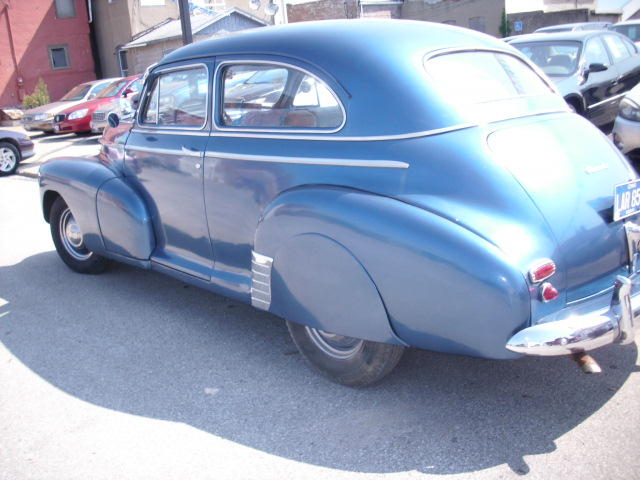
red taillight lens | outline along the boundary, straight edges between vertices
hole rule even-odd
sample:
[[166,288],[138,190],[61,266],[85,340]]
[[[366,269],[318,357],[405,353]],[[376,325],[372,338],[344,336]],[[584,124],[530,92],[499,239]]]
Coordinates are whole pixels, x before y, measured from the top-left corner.
[[550,260],[544,260],[533,267],[529,270],[529,274],[530,278],[533,283],[537,283],[541,282],[555,274],[556,271],[556,267],[554,262]]
[[548,302],[557,298],[558,298],[559,294],[558,290],[550,283],[544,283],[541,288],[541,295],[544,302]]

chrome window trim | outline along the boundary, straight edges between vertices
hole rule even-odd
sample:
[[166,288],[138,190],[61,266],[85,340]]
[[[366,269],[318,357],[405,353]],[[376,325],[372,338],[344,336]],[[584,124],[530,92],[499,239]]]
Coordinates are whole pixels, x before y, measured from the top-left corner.
[[[207,88],[205,102],[205,117],[203,125],[198,127],[194,126],[179,126],[175,125],[167,126],[160,126],[152,124],[144,123],[141,120],[144,108],[140,108],[136,115],[136,125],[145,129],[158,130],[172,130],[181,132],[188,131],[202,131],[206,129],[209,122],[209,109],[208,105],[211,96],[211,92],[209,87],[210,71],[209,66],[205,63],[193,63],[195,64],[184,65],[158,70],[157,75],[154,81],[164,74],[182,70],[186,70],[198,68],[204,68],[207,74]],[[145,102],[140,104],[146,107],[148,85],[145,84],[145,88],[141,96]],[[159,108],[159,100],[158,102],[158,110]],[[215,103],[212,101],[212,105]]]
[[[327,135],[339,132],[345,126],[347,119],[347,115],[346,110],[340,98],[333,89],[326,82],[316,75],[301,67],[288,63],[280,61],[256,60],[228,60],[220,62],[216,67],[214,74],[214,100],[212,103],[212,110],[213,124],[216,130],[223,131],[237,132],[294,133],[311,133]],[[235,64],[254,65],[273,65],[297,70],[311,77],[325,85],[337,102],[342,114],[342,123],[337,127],[333,129],[320,129],[316,128],[298,129],[274,128],[266,128],[262,129],[222,126],[218,124],[216,111],[219,105],[219,100],[224,101],[224,94],[222,82],[220,82],[220,70],[222,67]],[[219,91],[220,96],[216,95]]]
[[430,130],[400,134],[361,136],[332,136],[310,135],[284,135],[286,134],[276,135],[272,134],[258,135],[254,133],[240,133],[221,131],[212,131],[209,136],[216,137],[234,137],[243,138],[266,139],[297,140],[341,141],[380,141],[399,140],[417,138],[431,136],[476,127],[480,125],[473,123],[467,123],[453,126]]
[[205,159],[219,159],[260,162],[297,164],[327,166],[338,166],[368,168],[384,168],[407,169],[410,165],[402,161],[385,160],[365,160],[349,159],[327,158],[295,157],[291,156],[263,155],[259,155],[237,154],[225,152],[216,152],[206,151]]
[[556,86],[551,82],[537,65],[528,59],[523,59],[524,54],[519,54],[497,48],[483,47],[474,48],[456,47],[451,47],[430,52],[424,55],[422,62],[424,70],[429,74],[429,72],[426,64],[430,60],[436,57],[450,54],[470,52],[477,52],[498,53],[510,56],[518,60],[533,70],[544,83],[546,85],[555,93],[560,94]]

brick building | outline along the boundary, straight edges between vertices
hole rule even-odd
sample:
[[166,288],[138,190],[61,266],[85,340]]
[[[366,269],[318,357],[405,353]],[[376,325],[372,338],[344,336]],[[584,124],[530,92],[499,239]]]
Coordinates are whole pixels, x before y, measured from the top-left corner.
[[91,47],[88,9],[86,0],[0,0],[0,108],[19,106],[24,96],[34,90],[39,78],[43,79],[47,85],[52,100],[58,99],[76,84],[95,79],[94,61]]

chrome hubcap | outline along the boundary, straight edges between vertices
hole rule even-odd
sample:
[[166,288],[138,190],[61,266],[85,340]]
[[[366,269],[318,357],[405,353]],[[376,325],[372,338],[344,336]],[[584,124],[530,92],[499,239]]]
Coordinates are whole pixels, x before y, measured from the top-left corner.
[[78,260],[86,260],[93,254],[84,245],[82,232],[75,220],[70,210],[68,208],[63,211],[61,216],[59,225],[60,237],[65,250],[73,257]]
[[16,164],[17,160],[15,153],[9,148],[4,147],[0,149],[0,171],[4,172],[8,172],[12,170]]
[[310,327],[305,327],[310,338],[318,348],[331,357],[342,359],[348,358],[356,354],[362,348],[364,341],[356,338],[334,334]]

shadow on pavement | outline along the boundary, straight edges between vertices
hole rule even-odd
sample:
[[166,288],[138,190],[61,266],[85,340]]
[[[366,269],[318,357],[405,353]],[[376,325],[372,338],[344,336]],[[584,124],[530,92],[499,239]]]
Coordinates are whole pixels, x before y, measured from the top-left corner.
[[[83,276],[70,272],[52,252],[35,255],[14,266],[2,268],[2,296],[10,303],[0,308],[0,339],[21,362],[48,382],[82,400],[127,413],[189,424],[209,433],[278,456],[330,468],[363,472],[393,472],[416,470],[434,474],[466,473],[506,463],[517,473],[526,474],[529,468],[522,457],[554,451],[556,440],[600,409],[636,369],[636,345],[602,349],[594,355],[606,371],[601,375],[584,376],[568,358],[527,358],[516,361],[489,361],[409,349],[395,371],[379,384],[358,390],[335,385],[307,369],[288,336],[284,323],[276,317],[154,273],[116,264],[102,276]],[[42,316],[25,314],[29,306]],[[19,281],[19,277],[32,279],[28,284]]]

